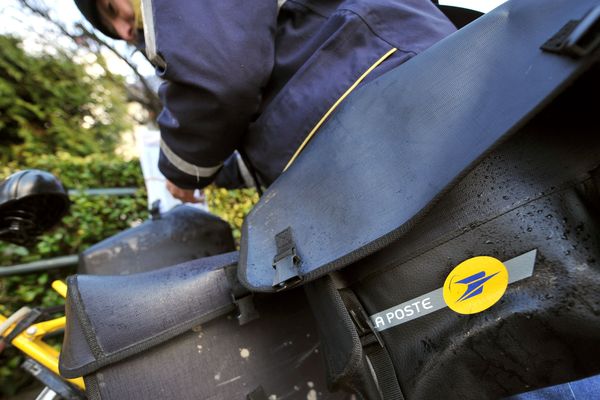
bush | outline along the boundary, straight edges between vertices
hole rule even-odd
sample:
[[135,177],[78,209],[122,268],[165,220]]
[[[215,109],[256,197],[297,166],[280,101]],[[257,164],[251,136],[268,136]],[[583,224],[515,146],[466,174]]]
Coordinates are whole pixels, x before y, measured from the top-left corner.
[[[120,139],[120,134],[130,126],[127,108],[124,78],[106,72],[90,76],[88,72],[88,65],[83,62],[74,62],[75,55],[63,49],[52,54],[42,53],[36,54],[26,51],[21,40],[15,37],[0,35],[0,131],[0,161],[4,163],[10,160],[26,161],[34,156],[66,151],[73,155],[83,156],[93,153],[111,153]],[[98,62],[103,63],[101,56],[97,56]]]
[[205,190],[208,207],[210,211],[228,222],[232,228],[235,241],[238,246],[241,235],[241,228],[245,217],[251,209],[257,202],[259,198],[257,192],[253,189],[228,190],[211,186]]
[[138,160],[127,161],[117,158],[113,155],[94,154],[83,157],[77,157],[64,152],[58,152],[57,154],[37,156],[29,158],[26,163],[10,162],[0,167],[0,178],[4,178],[18,170],[29,169],[38,169],[50,172],[59,178],[68,189],[80,189],[106,187],[129,187],[144,188],[144,182]]

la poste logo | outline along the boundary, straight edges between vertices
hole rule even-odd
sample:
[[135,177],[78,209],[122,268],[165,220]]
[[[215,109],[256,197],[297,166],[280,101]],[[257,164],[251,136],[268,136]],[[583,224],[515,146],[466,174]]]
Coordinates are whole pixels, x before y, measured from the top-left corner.
[[443,297],[448,307],[460,314],[474,314],[485,310],[491,307],[502,297],[506,290],[509,278],[507,269],[501,261],[495,258],[487,256],[479,256],[464,261],[453,269],[446,279],[443,288]]

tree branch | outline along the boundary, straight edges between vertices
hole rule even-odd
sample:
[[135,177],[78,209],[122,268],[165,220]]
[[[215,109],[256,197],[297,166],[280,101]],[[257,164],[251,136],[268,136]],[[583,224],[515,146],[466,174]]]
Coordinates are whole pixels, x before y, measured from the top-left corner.
[[[120,59],[124,61],[142,85],[144,101],[140,101],[141,97],[138,95],[129,97],[139,103],[150,112],[150,115],[158,115],[162,107],[157,95],[150,85],[147,78],[138,71],[138,66],[131,60],[120,52],[112,45],[97,35],[95,32],[88,29],[81,23],[77,23],[74,25],[81,33],[75,34],[68,30],[64,24],[54,19],[50,14],[47,7],[36,4],[31,0],[18,0],[19,3],[34,14],[53,24],[63,35],[69,38],[79,47],[84,46],[91,51],[99,53],[103,47],[111,52]],[[91,43],[99,47],[94,51],[91,47]],[[113,75],[104,66],[103,67],[108,74]]]

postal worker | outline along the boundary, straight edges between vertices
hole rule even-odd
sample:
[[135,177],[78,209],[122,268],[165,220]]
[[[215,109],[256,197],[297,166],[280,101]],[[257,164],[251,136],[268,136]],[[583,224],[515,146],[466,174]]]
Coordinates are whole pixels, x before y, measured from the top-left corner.
[[212,182],[235,150],[239,151],[260,186],[267,187],[277,178],[299,150],[311,132],[315,131],[333,106],[352,88],[370,81],[414,56],[454,31],[455,27],[430,0],[255,0],[251,1],[135,0],[74,0],[83,14],[103,34],[136,44],[154,65],[158,76],[164,80],[158,92],[163,108],[157,120],[161,134],[160,171],[169,179],[168,190],[181,199]]

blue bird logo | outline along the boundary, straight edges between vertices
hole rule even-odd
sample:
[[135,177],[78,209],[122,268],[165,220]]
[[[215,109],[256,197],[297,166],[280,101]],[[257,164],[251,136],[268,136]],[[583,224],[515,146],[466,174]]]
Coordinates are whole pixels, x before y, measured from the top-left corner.
[[456,282],[467,285],[465,293],[457,300],[458,302],[463,301],[476,296],[483,293],[483,287],[486,282],[493,277],[499,273],[497,272],[491,275],[486,275],[483,270],[468,277]]

